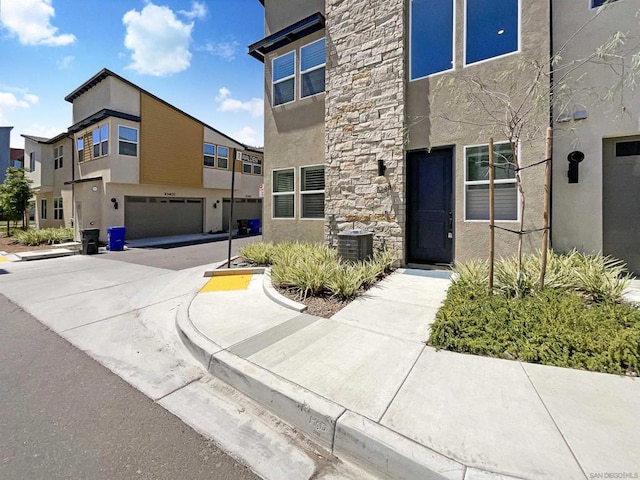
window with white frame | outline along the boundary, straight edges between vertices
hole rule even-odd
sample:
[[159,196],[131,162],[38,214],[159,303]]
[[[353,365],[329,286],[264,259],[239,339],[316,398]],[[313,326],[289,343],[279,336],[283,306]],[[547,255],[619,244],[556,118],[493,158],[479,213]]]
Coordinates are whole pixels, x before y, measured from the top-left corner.
[[46,220],[47,218],[47,200],[45,199],[41,199],[40,210],[40,217],[42,220]]
[[465,16],[465,65],[470,64],[511,53],[519,50],[519,32],[520,0],[466,0]]
[[63,204],[62,197],[58,197],[54,198],[54,220],[63,220]]
[[454,0],[411,0],[410,11],[410,79],[414,80],[426,77],[430,75],[454,69]]
[[294,218],[294,199],[295,177],[294,168],[289,169],[277,170],[272,171],[273,177],[272,190],[273,212],[273,218]]
[[[489,220],[489,149],[487,145],[465,147],[465,220]],[[513,153],[509,143],[494,144],[494,194],[495,220],[514,221],[518,219],[518,197],[515,173]]]
[[272,64],[273,103],[274,106],[285,104],[295,100],[295,53],[293,51],[279,57],[273,59]]
[[307,97],[321,93],[325,91],[325,63],[326,65],[325,39],[323,38],[300,48],[300,71],[301,93],[301,98]]
[[59,169],[63,167],[63,146],[61,145],[59,146],[54,148],[54,169]]
[[104,125],[100,127],[95,129],[94,129],[92,133],[93,153],[93,158],[108,155],[108,142],[109,138],[108,131],[108,125]]
[[118,127],[118,151],[119,155],[132,156],[138,156],[138,129],[126,126],[120,125]]
[[243,173],[249,174],[262,175],[262,157],[244,152],[241,154],[243,165]]
[[301,218],[306,219],[323,219],[324,215],[325,183],[324,166],[309,166],[307,167],[301,167],[301,184],[300,188],[301,206]]
[[228,169],[229,157],[229,151],[228,147],[218,146],[217,149],[217,167],[221,169]]
[[76,147],[78,158],[78,162],[83,162],[84,160],[84,138],[80,137],[82,138],[77,138],[76,143]]
[[29,155],[29,168],[31,172],[34,172],[36,167],[36,163],[35,152],[30,152]]
[[215,167],[215,158],[216,146],[212,144],[206,143],[205,142],[203,150],[203,162],[204,166]]

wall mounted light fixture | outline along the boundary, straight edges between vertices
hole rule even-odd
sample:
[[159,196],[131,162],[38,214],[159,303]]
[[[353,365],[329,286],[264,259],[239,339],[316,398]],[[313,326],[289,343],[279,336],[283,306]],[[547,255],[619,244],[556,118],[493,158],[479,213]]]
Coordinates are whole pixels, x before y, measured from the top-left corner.
[[119,209],[118,208],[118,203],[116,198],[111,198],[111,201],[115,210]]
[[386,169],[387,168],[385,164],[384,160],[380,159],[378,161],[378,176],[384,176]]
[[585,157],[584,153],[580,151],[574,151],[568,154],[567,159],[569,163],[568,178],[568,183],[578,183],[579,179],[579,163],[583,161]]

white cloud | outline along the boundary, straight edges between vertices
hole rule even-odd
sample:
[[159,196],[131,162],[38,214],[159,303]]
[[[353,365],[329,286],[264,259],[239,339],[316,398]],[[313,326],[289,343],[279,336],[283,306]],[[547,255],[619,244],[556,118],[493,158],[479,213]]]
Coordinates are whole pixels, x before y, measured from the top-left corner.
[[207,16],[207,8],[205,4],[197,1],[193,1],[191,10],[189,11],[180,10],[179,13],[189,19],[201,19]]
[[240,45],[236,40],[228,42],[209,42],[199,49],[208,52],[225,60],[230,61],[235,59]]
[[220,89],[218,94],[215,99],[219,106],[217,110],[221,112],[246,112],[255,118],[263,116],[264,109],[263,100],[258,98],[253,98],[247,101],[242,101],[232,98],[230,90],[225,87]]
[[28,45],[63,46],[75,43],[76,37],[72,34],[57,34],[58,28],[51,25],[51,20],[55,15],[55,11],[52,5],[52,0],[10,0],[2,3],[0,13],[0,23],[13,35],[18,37],[21,44]]
[[133,10],[128,11],[122,18],[122,22],[126,26],[125,47],[131,51],[132,63],[127,67],[139,73],[160,76],[170,75],[187,69],[190,65],[191,54],[189,50],[193,23],[184,23],[177,19],[173,11],[167,7],[148,3],[140,12]]
[[57,62],[58,69],[63,70],[69,68],[75,59],[75,57],[73,56],[66,56],[61,59]]
[[29,108],[30,106],[39,102],[39,97],[35,95],[26,93],[22,93],[20,97],[13,93],[8,91],[0,91],[0,113],[6,112],[8,110],[13,110],[16,108]]
[[258,146],[262,143],[262,139],[259,136],[258,132],[253,128],[249,126],[245,126],[240,130],[234,133],[232,137],[241,142],[247,145],[254,146]]

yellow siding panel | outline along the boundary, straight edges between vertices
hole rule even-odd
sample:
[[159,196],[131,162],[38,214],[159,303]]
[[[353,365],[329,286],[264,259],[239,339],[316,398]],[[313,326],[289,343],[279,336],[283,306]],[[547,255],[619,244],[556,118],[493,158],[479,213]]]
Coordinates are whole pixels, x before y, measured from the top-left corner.
[[153,98],[145,94],[141,94],[140,156],[140,183],[160,185],[194,187],[203,187],[203,148],[204,130],[202,125]]

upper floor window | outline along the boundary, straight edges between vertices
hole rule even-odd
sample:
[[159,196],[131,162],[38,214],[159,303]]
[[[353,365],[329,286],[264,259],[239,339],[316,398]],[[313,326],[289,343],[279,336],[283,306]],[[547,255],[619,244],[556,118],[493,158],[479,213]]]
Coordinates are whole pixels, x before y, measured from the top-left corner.
[[301,168],[301,184],[300,188],[301,204],[301,218],[306,219],[320,219],[324,218],[325,178],[324,166],[310,166]]
[[229,154],[229,150],[228,147],[221,146],[217,146],[217,167],[221,169],[228,169]]
[[262,175],[262,157],[244,152],[241,154],[243,165],[243,173],[250,174]]
[[454,55],[454,0],[411,0],[410,13],[410,79],[413,80],[453,69]]
[[63,167],[63,145],[54,148],[54,169],[58,169]]
[[465,64],[470,64],[518,51],[519,47],[520,0],[466,0],[465,19]]
[[272,67],[273,97],[273,105],[276,106],[291,102],[295,100],[295,52],[290,52],[274,59],[273,58]]
[[118,128],[118,151],[119,155],[133,156],[137,156],[138,152],[138,129],[130,127],[119,125]]
[[78,162],[83,162],[84,160],[84,138],[81,137],[76,140],[76,147],[78,158]]
[[[489,220],[489,149],[487,145],[465,147],[465,220]],[[518,203],[518,197],[514,165],[513,153],[509,143],[494,144],[494,203],[496,220],[513,221],[518,219],[517,207]]]
[[104,125],[92,131],[93,154],[93,158],[101,156],[108,155],[108,125]]
[[34,172],[36,167],[36,163],[35,152],[30,152],[29,155],[29,168],[31,172]]
[[203,162],[204,166],[215,167],[215,158],[216,146],[212,144],[205,143],[203,150]]
[[325,39],[323,38],[300,48],[300,71],[301,93],[301,98],[311,96],[325,91],[325,66],[326,62]]

